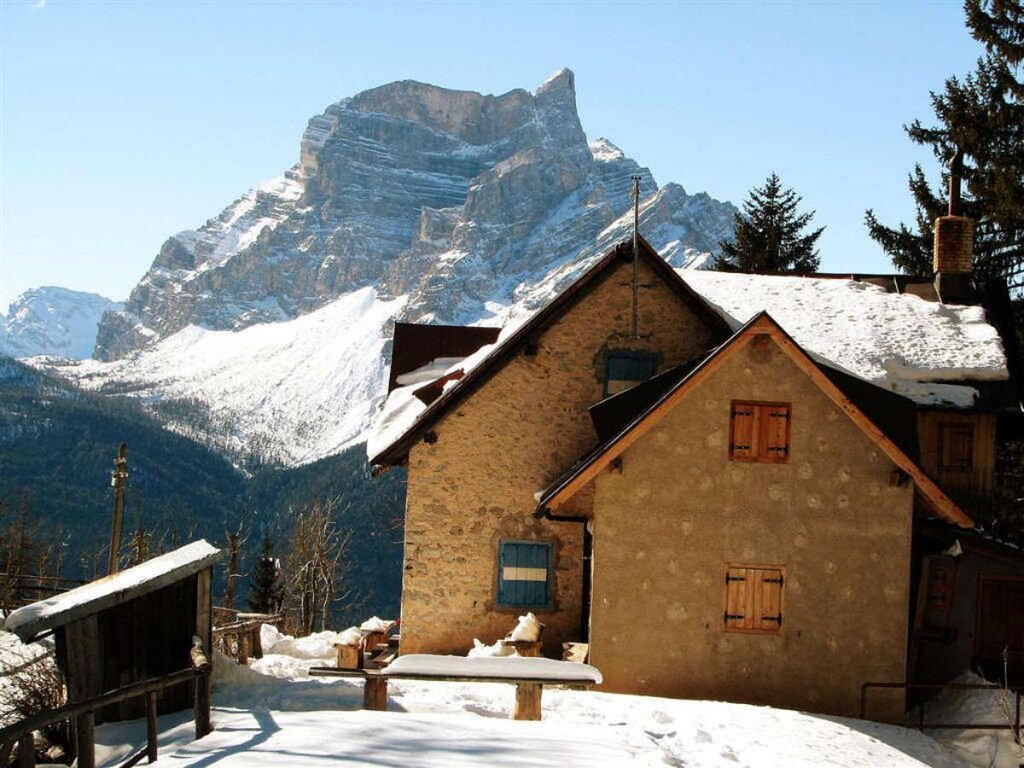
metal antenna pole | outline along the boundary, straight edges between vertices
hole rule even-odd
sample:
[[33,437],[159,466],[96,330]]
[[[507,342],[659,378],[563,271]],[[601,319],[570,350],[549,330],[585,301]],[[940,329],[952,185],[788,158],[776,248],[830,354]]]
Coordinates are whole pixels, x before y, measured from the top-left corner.
[[114,461],[114,468],[111,478],[111,483],[114,489],[115,497],[113,523],[108,565],[108,575],[112,575],[118,572],[118,565],[124,504],[124,490],[128,473],[126,457],[126,443],[121,443],[118,456]]
[[960,216],[961,192],[961,183],[963,172],[963,167],[964,151],[958,147],[950,161],[948,216]]
[[632,283],[632,338],[638,338],[638,284],[639,236],[638,232],[639,222],[640,176],[635,174],[632,178],[632,192],[634,207],[633,248]]

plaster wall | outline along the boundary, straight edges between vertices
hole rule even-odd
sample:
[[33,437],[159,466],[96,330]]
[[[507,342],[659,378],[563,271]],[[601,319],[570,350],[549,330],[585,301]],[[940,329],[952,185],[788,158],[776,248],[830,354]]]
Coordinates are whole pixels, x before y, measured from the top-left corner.
[[[856,716],[861,682],[903,681],[905,670],[913,487],[890,487],[891,461],[768,337],[745,346],[688,394],[676,407],[623,454],[622,472],[603,472],[595,482],[591,660],[603,671],[607,690],[663,696],[721,699]],[[724,631],[726,563],[785,567],[781,631],[776,634],[744,634]],[[784,464],[732,462],[728,454],[731,400],[791,402],[790,456]],[[872,716],[895,718],[902,713],[901,696],[872,695]]]
[[[582,525],[534,520],[535,494],[561,474],[597,441],[586,409],[603,397],[604,355],[608,349],[656,351],[661,355],[659,370],[688,360],[712,344],[711,334],[688,306],[644,263],[640,263],[639,339],[631,339],[631,265],[623,261],[540,335],[535,355],[520,351],[436,426],[437,442],[415,444],[409,455],[402,607],[402,652],[465,653],[475,637],[487,642],[503,637],[526,609],[496,606],[499,541],[503,539],[550,541],[554,544],[553,602],[546,610],[533,610],[545,624],[545,653],[558,656],[561,642],[579,639],[582,609]],[[570,515],[589,516],[593,495],[584,490],[563,513]]]

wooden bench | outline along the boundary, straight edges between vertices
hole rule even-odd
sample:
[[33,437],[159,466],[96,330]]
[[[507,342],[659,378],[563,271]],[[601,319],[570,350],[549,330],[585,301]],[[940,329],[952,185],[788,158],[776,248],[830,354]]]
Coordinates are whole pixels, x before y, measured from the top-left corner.
[[[502,662],[520,663],[508,658],[470,660],[470,665],[464,664],[467,660],[461,657],[433,657],[426,655],[400,656],[404,666],[414,667],[408,671],[402,671],[401,665],[394,669],[341,670],[333,667],[314,667],[309,670],[310,676],[361,678],[365,680],[363,708],[368,710],[385,711],[387,707],[387,683],[389,679],[435,682],[465,682],[514,684],[516,688],[513,716],[516,720],[542,720],[542,692],[545,685],[563,685],[586,689],[601,682],[600,671],[586,665],[540,659],[529,661],[552,662],[546,666],[553,670],[560,669],[551,665],[569,664],[564,669],[580,673],[559,675],[551,673],[531,675],[532,666],[525,667],[522,674],[516,674],[516,668]],[[425,660],[423,669],[436,671],[415,671],[416,660]],[[478,666],[480,673],[466,671],[466,666]],[[456,660],[461,663],[438,661],[447,659]]]

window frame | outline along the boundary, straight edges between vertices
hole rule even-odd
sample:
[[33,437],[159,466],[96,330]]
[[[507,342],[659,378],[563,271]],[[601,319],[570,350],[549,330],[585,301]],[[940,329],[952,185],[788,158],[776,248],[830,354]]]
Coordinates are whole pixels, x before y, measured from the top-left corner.
[[620,390],[614,393],[609,392],[609,388],[611,368],[613,359],[626,360],[647,361],[651,363],[651,373],[647,378],[638,380],[624,379],[614,379],[614,381],[634,381],[633,386],[656,376],[658,371],[660,356],[658,352],[643,350],[609,349],[605,351],[604,364],[603,395],[607,397],[627,390]]
[[[786,610],[786,601],[785,596],[788,577],[786,566],[781,564],[727,562],[724,567],[725,589],[723,593],[723,631],[727,633],[766,635],[781,635],[785,624]],[[778,573],[780,579],[778,595],[778,621],[772,626],[747,627],[743,626],[730,626],[729,599],[730,585],[733,579],[731,572],[736,570],[746,570],[745,578],[749,578],[749,571],[770,572]],[[744,611],[749,611],[753,606],[753,596],[744,594]]]
[[[498,544],[498,550],[495,595],[495,607],[501,609],[520,610],[524,609],[549,610],[553,607],[554,599],[554,542],[550,540],[535,540],[500,538]],[[545,602],[539,603],[511,602],[503,600],[503,585],[506,581],[503,572],[505,567],[504,560],[505,545],[527,545],[547,548],[547,557],[546,578],[544,582],[544,592]]]
[[[791,451],[791,436],[793,409],[792,402],[766,401],[736,399],[730,402],[728,449],[730,461],[753,463],[783,464],[788,462]],[[748,406],[754,411],[754,423],[753,434],[758,437],[757,452],[749,456],[736,455],[735,448],[736,412],[738,407],[743,408]],[[769,423],[762,418],[761,411],[781,408],[786,410],[786,418],[784,451],[779,455],[770,454],[771,445],[766,439]]]

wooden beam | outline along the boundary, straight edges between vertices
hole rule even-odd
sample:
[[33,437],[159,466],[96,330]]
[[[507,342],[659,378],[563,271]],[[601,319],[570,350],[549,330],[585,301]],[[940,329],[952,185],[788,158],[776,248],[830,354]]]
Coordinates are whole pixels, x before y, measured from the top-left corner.
[[819,369],[805,352],[773,323],[774,328],[769,332],[776,343],[788,357],[816,383],[819,387],[859,428],[881,448],[891,461],[913,478],[918,489],[932,505],[934,510],[947,521],[965,528],[975,528],[974,523],[942,489],[880,429]]
[[638,440],[678,403],[703,377],[718,369],[744,345],[738,343],[742,338],[726,346],[721,347],[706,360],[702,367],[698,368],[694,375],[687,379],[640,422],[612,443],[581,472],[562,488],[556,494],[548,503],[548,507],[553,510],[559,508],[596,477],[609,463],[618,458],[632,445]]

